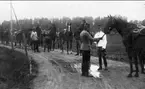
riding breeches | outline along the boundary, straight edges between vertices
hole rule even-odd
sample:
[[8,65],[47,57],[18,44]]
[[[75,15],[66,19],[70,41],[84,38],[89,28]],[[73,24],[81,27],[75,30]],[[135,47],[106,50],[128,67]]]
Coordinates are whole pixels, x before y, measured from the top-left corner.
[[76,40],[76,44],[77,54],[81,53],[80,52],[80,43],[81,45],[80,40]]
[[98,47],[98,53],[97,51],[99,58],[99,67],[102,68],[102,59],[103,57],[104,65],[106,68],[107,66],[106,53],[106,50],[104,49],[101,48],[103,47]]
[[38,40],[33,40],[35,41],[32,41],[34,51],[38,50],[36,51],[38,52],[39,51],[38,46]]
[[88,75],[89,74],[90,62],[90,50],[83,50],[82,53],[82,75]]

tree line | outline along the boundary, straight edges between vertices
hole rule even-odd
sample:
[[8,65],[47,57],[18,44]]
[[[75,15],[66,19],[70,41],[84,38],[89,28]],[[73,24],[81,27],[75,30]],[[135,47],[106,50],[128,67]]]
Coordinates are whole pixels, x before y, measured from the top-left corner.
[[[64,17],[60,19],[58,18],[49,19],[47,18],[40,18],[28,19],[24,19],[18,20],[18,21],[20,25],[22,30],[33,28],[33,27],[38,25],[39,24],[43,30],[44,29],[49,30],[50,26],[51,28],[51,23],[54,23],[55,24],[58,31],[59,31],[65,28],[66,27],[66,23],[69,22],[71,22],[72,26],[72,29],[74,33],[80,25],[83,19],[85,19],[87,22],[88,23],[90,24],[90,30],[94,32],[95,31],[97,31],[97,29],[99,26],[103,28],[104,27],[106,22],[108,18],[109,17],[98,17],[94,18],[90,16],[91,17],[85,16],[87,17],[76,17],[72,18],[72,19],[68,17]],[[10,28],[10,21],[3,21],[1,25],[0,23],[0,31],[7,30],[11,29]],[[13,31],[16,30],[20,29],[19,28],[18,24],[17,24],[16,20],[11,21],[13,22]],[[129,21],[136,24],[139,23],[143,25],[145,25],[145,18],[143,21],[133,20]],[[127,20],[127,17],[119,16],[117,16],[125,20]]]

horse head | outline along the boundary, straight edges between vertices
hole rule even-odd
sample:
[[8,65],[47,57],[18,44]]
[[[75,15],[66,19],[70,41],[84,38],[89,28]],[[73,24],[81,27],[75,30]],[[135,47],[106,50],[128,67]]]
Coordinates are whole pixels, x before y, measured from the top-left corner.
[[105,25],[104,32],[105,34],[109,34],[112,30],[112,29],[116,28],[115,18],[110,15],[109,17],[108,15],[108,20],[106,24]]

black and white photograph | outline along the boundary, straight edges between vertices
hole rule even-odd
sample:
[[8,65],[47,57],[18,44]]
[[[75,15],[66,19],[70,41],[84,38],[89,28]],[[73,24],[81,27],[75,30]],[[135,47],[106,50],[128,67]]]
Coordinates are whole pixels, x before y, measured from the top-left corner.
[[0,89],[145,89],[145,1],[140,1],[136,0],[132,1],[131,0],[113,1],[98,0],[98,1],[93,0],[89,1],[77,0],[66,1],[48,0],[8,0],[4,1],[0,1]]

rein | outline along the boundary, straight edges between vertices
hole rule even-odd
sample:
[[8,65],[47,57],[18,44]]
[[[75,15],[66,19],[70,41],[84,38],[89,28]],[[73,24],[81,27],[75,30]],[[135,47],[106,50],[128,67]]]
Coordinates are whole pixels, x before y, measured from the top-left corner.
[[104,32],[104,35],[100,38],[103,38],[106,34]]

